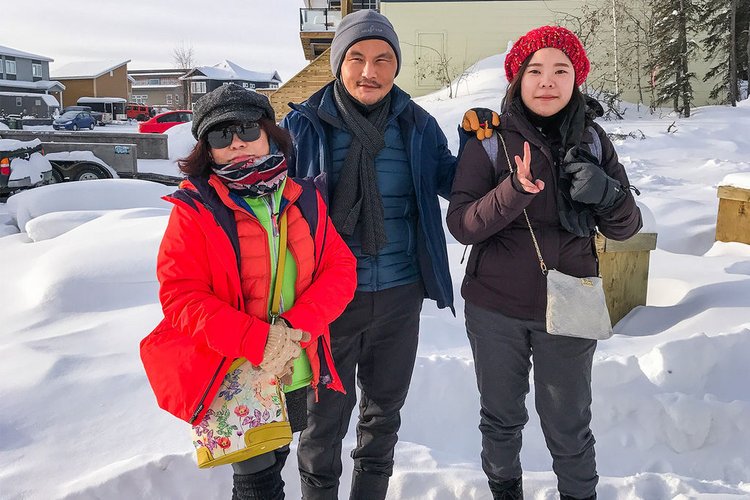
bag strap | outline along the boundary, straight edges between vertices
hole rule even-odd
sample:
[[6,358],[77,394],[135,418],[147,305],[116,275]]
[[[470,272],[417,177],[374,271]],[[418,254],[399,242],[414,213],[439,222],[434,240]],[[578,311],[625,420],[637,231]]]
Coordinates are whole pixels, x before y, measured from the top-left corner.
[[[529,219],[526,209],[524,207],[523,213],[525,217],[537,255],[539,261],[542,274],[546,276],[548,271],[545,263],[542,256],[539,245]],[[497,134],[497,135],[502,143],[504,152],[506,157],[511,174],[512,176],[516,172],[510,159],[505,141],[501,134]]]
[[277,268],[270,312],[270,323],[273,325],[278,318],[280,310],[281,293],[283,280],[283,274],[285,265],[287,244],[287,212],[285,211],[281,216],[279,229],[280,233]]

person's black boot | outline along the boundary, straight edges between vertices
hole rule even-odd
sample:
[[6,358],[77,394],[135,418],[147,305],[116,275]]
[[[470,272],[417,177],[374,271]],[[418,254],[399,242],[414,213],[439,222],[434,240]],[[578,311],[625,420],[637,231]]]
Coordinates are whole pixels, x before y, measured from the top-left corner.
[[587,497],[581,498],[574,497],[560,493],[560,500],[595,500],[597,499],[597,495],[595,494],[591,496]]
[[522,477],[503,481],[495,481],[489,480],[489,486],[493,496],[493,500],[523,500]]

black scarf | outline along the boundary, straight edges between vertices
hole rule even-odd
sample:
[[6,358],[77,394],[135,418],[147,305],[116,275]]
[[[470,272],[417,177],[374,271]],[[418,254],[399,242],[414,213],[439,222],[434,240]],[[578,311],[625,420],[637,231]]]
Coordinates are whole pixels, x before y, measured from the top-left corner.
[[384,209],[377,183],[375,164],[375,157],[385,146],[385,131],[390,108],[390,93],[373,106],[363,106],[350,96],[340,81],[336,80],[334,84],[334,99],[342,120],[346,127],[352,133],[352,138],[331,203],[331,218],[337,230],[344,235],[352,235],[357,224],[360,223],[362,251],[368,255],[376,255],[387,243],[384,220]]
[[582,95],[577,97],[573,97],[565,107],[554,115],[547,117],[538,115],[525,106],[519,97],[520,104],[526,116],[533,126],[540,130],[547,139],[556,162],[561,162],[569,148],[579,146],[586,124],[586,104]]
[[589,237],[594,234],[596,226],[595,218],[590,206],[573,200],[570,194],[571,176],[564,171],[562,167],[566,157],[575,156],[582,139],[585,129],[589,122],[587,115],[587,102],[583,95],[576,96],[559,112],[549,117],[543,117],[534,113],[525,106],[519,96],[517,105],[521,108],[528,121],[543,134],[551,150],[555,163],[554,167],[557,173],[557,190],[556,194],[559,219],[562,227],[567,231],[579,237]]

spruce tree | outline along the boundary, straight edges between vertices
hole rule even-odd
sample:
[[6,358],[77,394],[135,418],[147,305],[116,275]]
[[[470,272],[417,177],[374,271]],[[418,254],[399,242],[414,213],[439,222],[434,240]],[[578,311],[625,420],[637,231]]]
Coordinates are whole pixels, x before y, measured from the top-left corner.
[[649,65],[656,69],[655,82],[657,89],[657,104],[672,102],[674,111],[689,118],[693,95],[691,80],[696,76],[689,69],[688,61],[693,57],[697,45],[691,37],[696,31],[696,25],[699,15],[698,8],[694,0],[653,0],[654,30],[652,39],[654,59]]
[[718,80],[708,96],[712,99],[719,99],[720,103],[735,106],[738,99],[737,48],[737,30],[736,17],[738,0],[704,0],[705,26],[706,34],[701,40],[706,54],[704,60],[714,63],[703,78],[704,82],[714,79]]

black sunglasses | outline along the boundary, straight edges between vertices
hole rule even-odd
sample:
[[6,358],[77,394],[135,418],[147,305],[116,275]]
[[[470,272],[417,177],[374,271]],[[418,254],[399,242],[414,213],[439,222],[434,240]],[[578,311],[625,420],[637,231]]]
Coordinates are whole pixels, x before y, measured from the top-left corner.
[[244,123],[246,124],[231,125],[209,131],[206,135],[207,142],[212,149],[221,149],[230,146],[233,140],[235,133],[239,139],[245,142],[252,142],[258,140],[260,136],[260,125],[256,122]]

